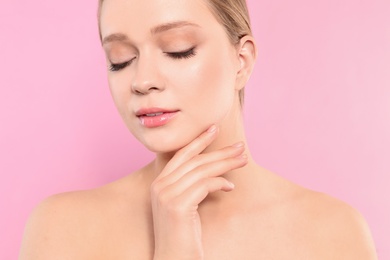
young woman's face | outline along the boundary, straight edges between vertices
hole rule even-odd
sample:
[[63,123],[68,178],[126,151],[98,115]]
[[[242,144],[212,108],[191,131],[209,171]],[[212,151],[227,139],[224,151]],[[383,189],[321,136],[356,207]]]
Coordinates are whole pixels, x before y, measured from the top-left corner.
[[[125,123],[134,136],[150,150],[156,152],[167,152],[176,151],[191,141],[213,123],[221,124],[234,109],[239,109],[235,102],[238,97],[238,89],[236,85],[236,75],[240,65],[237,56],[236,47],[231,44],[223,27],[215,18],[204,0],[105,0],[102,7],[100,23],[104,49],[107,57],[109,86],[115,104]],[[166,112],[173,111],[159,116],[140,116],[136,113],[156,113],[162,109]],[[156,110],[140,111],[140,109],[160,108]]]

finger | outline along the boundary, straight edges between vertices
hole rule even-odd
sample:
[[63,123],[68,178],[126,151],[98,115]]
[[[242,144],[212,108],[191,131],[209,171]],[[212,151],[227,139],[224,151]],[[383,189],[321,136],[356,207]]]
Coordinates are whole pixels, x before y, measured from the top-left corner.
[[222,149],[208,153],[198,155],[181,165],[175,170],[173,172],[158,180],[162,186],[166,186],[171,184],[177,181],[182,177],[189,172],[202,165],[222,160],[229,158],[236,157],[244,152],[245,149],[243,141],[230,146],[226,147]]
[[204,179],[219,177],[224,174],[230,171],[235,169],[240,168],[246,165],[248,161],[247,155],[241,155],[236,157],[222,160],[202,165],[187,173],[181,178],[174,183],[166,186],[161,186],[162,188],[158,191],[161,191],[165,198],[173,198],[185,192],[189,189],[195,184]]
[[201,153],[215,138],[218,132],[218,129],[216,125],[212,125],[210,128],[188,144],[179,150],[167,164],[162,171],[158,177],[158,179],[162,178],[172,172],[181,165],[195,156]]
[[176,210],[180,210],[184,212],[191,208],[197,207],[209,194],[218,191],[230,191],[234,189],[234,184],[222,177],[215,177],[211,178],[203,179],[199,181],[190,188],[178,196],[173,201],[174,205],[176,205]]

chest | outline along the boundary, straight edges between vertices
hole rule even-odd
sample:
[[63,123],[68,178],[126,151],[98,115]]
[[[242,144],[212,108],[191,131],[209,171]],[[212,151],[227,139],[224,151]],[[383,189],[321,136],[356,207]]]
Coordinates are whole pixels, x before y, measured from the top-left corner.
[[[206,259],[302,259],[319,259],[322,254],[320,248],[316,242],[320,240],[314,233],[310,231],[310,227],[297,222],[288,222],[259,217],[261,218],[238,219],[230,223],[216,222],[205,223],[202,227],[202,237]],[[101,242],[101,249],[106,249],[98,254],[101,258],[92,258],[95,259],[153,259],[154,246],[152,224],[150,219],[146,217],[134,221],[131,225],[119,222],[113,223],[111,228],[106,230],[105,238]]]
[[305,225],[294,221],[291,222],[278,219],[264,218],[260,218],[254,219],[248,219],[236,220],[233,224],[222,226],[207,227],[204,231],[204,247],[206,259],[287,259],[325,259],[320,245],[321,238],[311,231],[311,227]]

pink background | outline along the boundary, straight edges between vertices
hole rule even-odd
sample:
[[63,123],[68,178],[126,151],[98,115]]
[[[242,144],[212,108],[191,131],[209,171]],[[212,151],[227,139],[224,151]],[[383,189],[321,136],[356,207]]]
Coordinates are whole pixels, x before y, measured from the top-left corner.
[[[253,26],[259,49],[258,63],[246,91],[245,119],[250,147],[259,164],[285,177],[309,188],[325,192],[346,201],[360,211],[366,218],[372,231],[380,259],[390,259],[389,233],[390,227],[390,1],[386,0],[296,0],[249,0]],[[0,10],[0,168],[1,177],[0,190],[0,259],[16,259],[25,223],[33,207],[44,198],[55,193],[98,186],[125,175],[140,167],[154,156],[132,137],[123,124],[113,104],[107,85],[104,56],[99,44],[95,13],[97,1],[42,1],[3,1]]]

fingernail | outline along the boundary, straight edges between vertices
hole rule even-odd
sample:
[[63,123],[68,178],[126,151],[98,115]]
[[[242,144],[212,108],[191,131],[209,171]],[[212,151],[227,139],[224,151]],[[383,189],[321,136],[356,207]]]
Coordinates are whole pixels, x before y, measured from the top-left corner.
[[231,187],[230,188],[234,189],[235,185],[231,182],[230,182],[227,184]]
[[208,133],[212,133],[216,131],[217,127],[214,125],[212,125],[207,131]]
[[239,142],[233,145],[232,146],[232,147],[239,148],[243,146],[245,144],[243,142]]
[[240,155],[238,158],[243,159],[248,159],[248,156],[245,154]]

